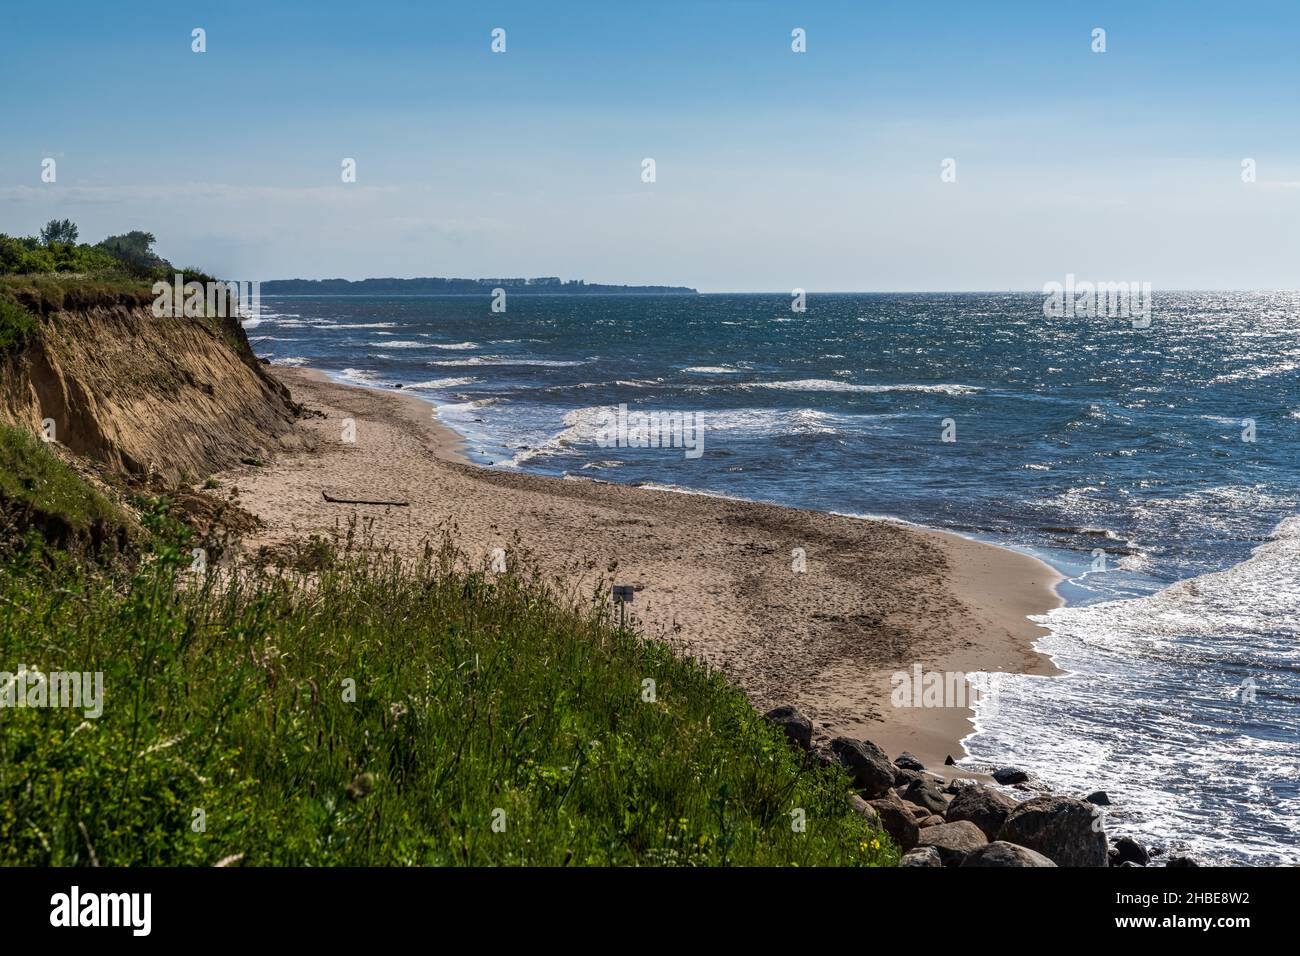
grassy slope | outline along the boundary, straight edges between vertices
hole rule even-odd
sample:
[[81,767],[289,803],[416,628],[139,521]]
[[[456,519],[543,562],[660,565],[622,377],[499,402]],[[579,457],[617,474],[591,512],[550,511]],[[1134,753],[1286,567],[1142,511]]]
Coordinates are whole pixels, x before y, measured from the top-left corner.
[[11,536],[34,529],[59,540],[60,545],[97,542],[117,537],[120,528],[124,537],[130,521],[117,506],[88,484],[70,467],[51,453],[40,439],[26,431],[0,423],[0,535]]
[[[0,669],[104,671],[105,711],[96,721],[65,709],[0,710],[0,863],[86,865],[92,845],[101,865],[209,864],[238,853],[247,864],[890,864],[897,859],[890,843],[848,808],[849,783],[838,769],[810,769],[720,676],[672,655],[665,646],[608,627],[604,614],[566,609],[540,580],[454,572],[448,549],[412,565],[351,559],[328,561],[307,586],[279,575],[257,575],[224,585],[188,576],[189,555],[184,546],[163,549],[125,579],[99,571],[0,570]],[[792,830],[790,810],[806,811],[806,833]],[[206,832],[194,831],[194,808],[206,811]],[[656,702],[644,701],[645,679],[656,681]],[[355,702],[343,699],[347,680],[355,680]]]

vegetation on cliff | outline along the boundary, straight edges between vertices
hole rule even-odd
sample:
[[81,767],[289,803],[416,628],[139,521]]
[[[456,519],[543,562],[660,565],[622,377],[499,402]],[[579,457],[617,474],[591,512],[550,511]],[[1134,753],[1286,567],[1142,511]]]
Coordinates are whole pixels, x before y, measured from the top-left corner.
[[86,276],[122,274],[138,278],[165,278],[172,266],[153,251],[154,235],[140,230],[108,237],[97,244],[77,243],[79,229],[69,219],[49,221],[38,236],[14,237],[0,233],[0,275],[76,274]]
[[212,865],[224,860],[267,865],[889,864],[897,858],[891,843],[849,807],[850,783],[841,770],[804,761],[720,674],[675,656],[666,646],[611,626],[607,607],[574,606],[534,573],[491,576],[469,569],[447,544],[410,563],[317,541],[282,567],[221,573],[214,562],[196,572],[189,543],[154,516],[152,553],[132,569],[25,567],[0,569],[0,658],[5,670],[102,672],[102,715],[93,718],[74,708],[12,708],[0,720],[0,861],[13,865]]
[[102,555],[106,548],[119,552],[127,544],[133,524],[127,514],[105,494],[97,489],[32,433],[0,423],[0,558],[30,558],[34,552],[46,552],[51,548]]

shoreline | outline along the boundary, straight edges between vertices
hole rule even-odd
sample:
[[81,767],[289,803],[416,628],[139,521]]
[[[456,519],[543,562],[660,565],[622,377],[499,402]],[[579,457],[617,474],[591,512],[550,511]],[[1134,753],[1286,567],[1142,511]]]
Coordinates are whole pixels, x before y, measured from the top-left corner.
[[[378,540],[408,550],[454,521],[457,544],[477,561],[500,546],[569,583],[573,595],[589,595],[602,577],[640,586],[631,610],[644,633],[723,670],[761,710],[788,703],[809,715],[822,737],[842,735],[872,740],[893,757],[907,750],[940,776],[981,777],[980,773],[944,766],[945,757],[964,758],[963,740],[974,732],[973,711],[965,706],[890,706],[894,674],[1002,672],[1053,675],[1062,673],[1035,645],[1048,630],[1027,619],[1064,604],[1055,587],[1064,577],[1036,557],[947,532],[900,523],[590,480],[576,480],[491,469],[469,462],[464,438],[437,420],[435,405],[417,395],[338,382],[320,369],[275,365],[269,369],[310,413],[298,423],[309,450],[283,454],[263,468],[238,468],[219,477],[223,486],[237,485],[242,506],[262,518],[264,528],[245,542],[255,547],[334,529],[354,516],[368,521]],[[410,499],[410,508],[324,504],[322,491],[341,498]],[[339,440],[343,418],[355,422],[356,443]],[[806,573],[791,570],[792,549],[805,549]]]

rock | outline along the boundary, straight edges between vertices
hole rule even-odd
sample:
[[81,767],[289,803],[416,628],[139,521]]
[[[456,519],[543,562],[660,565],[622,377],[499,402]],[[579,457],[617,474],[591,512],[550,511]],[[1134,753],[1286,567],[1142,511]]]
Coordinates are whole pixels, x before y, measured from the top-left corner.
[[1098,811],[1090,803],[1060,795],[1030,798],[1010,812],[996,839],[1033,849],[1049,858],[1059,866],[1102,867],[1108,864],[1108,847],[1104,829],[1094,826]]
[[921,771],[926,770],[923,764],[915,755],[905,751],[894,760],[894,764],[898,767],[906,770]]
[[872,742],[837,736],[831,743],[832,750],[849,772],[857,789],[868,799],[876,798],[883,794],[893,783],[895,769],[883,751]]
[[1117,864],[1120,867],[1125,867],[1140,868],[1139,864],[1138,864],[1131,860],[1125,860]]
[[1016,801],[1002,793],[989,787],[975,785],[962,788],[954,797],[947,810],[947,817],[950,822],[967,820],[977,825],[989,840],[995,840],[1010,813],[1017,807]]
[[904,789],[913,781],[918,779],[922,779],[924,775],[920,772],[901,768],[897,768],[894,773],[894,779],[893,784],[895,788]]
[[994,780],[1003,785],[1009,785],[1026,782],[1030,779],[1028,773],[1017,768],[1007,767],[1003,767],[993,771],[992,776]]
[[1130,861],[1140,866],[1147,866],[1150,861],[1150,857],[1146,849],[1133,838],[1126,836],[1121,836],[1114,840],[1112,850],[1116,851],[1111,865],[1119,865]]
[[946,813],[948,806],[938,785],[930,779],[921,778],[913,781],[904,789],[901,795],[904,799],[928,809],[930,813],[941,814]]
[[1106,792],[1098,790],[1091,793],[1084,797],[1085,801],[1094,805],[1109,806],[1111,802]]
[[946,755],[944,763],[947,766],[954,766],[956,762],[951,755]]
[[932,811],[926,807],[915,804],[905,800],[904,805],[912,814],[915,819],[920,820],[932,815]]
[[855,794],[850,796],[850,803],[854,811],[866,818],[869,823],[877,827],[881,826],[880,815],[877,810],[861,797]]
[[933,846],[939,853],[945,866],[957,866],[970,854],[981,847],[987,845],[988,841],[982,831],[974,824],[967,820],[954,823],[945,823],[920,829],[918,836],[918,846]]
[[1200,865],[1193,858],[1183,855],[1175,855],[1170,857],[1166,865],[1170,867],[1199,867]]
[[919,867],[942,867],[943,863],[940,854],[934,847],[927,846],[914,849],[904,854],[900,861],[900,866]]
[[764,715],[764,719],[783,730],[788,742],[792,745],[806,751],[811,749],[813,728],[811,721],[794,707],[786,705],[772,709]]
[[839,761],[835,754],[827,748],[824,744],[814,743],[809,753],[814,762],[824,768],[840,765]]
[[1049,858],[1029,848],[1002,841],[994,841],[983,847],[978,848],[968,855],[961,865],[965,867],[1052,867],[1057,866]]
[[900,849],[905,852],[914,848],[917,844],[919,828],[912,814],[905,809],[901,801],[878,799],[867,802],[878,814],[880,825]]
[[947,822],[941,815],[933,814],[918,820],[918,827],[923,829],[929,827],[945,824]]

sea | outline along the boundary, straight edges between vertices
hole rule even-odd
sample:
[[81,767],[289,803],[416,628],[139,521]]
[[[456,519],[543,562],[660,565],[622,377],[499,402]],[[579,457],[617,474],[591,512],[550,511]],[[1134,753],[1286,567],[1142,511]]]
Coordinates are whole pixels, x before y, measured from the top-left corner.
[[[514,295],[495,313],[490,296],[267,297],[245,327],[255,351],[275,364],[312,366],[343,382],[415,393],[435,404],[442,422],[464,435],[473,458],[487,467],[639,484],[930,526],[1033,554],[1062,572],[1064,606],[1037,619],[1051,631],[1040,643],[1065,676],[1004,678],[994,707],[980,707],[967,747],[970,767],[1017,765],[1062,793],[1108,792],[1107,829],[1207,863],[1300,864],[1300,293],[1155,291],[1148,328],[1121,317],[1047,317],[1040,293],[809,295],[800,312],[789,295]],[[702,425],[703,452],[612,444],[611,408],[636,413],[679,413]]]

